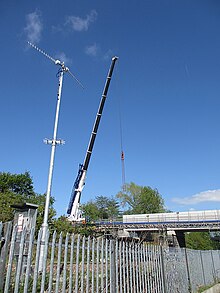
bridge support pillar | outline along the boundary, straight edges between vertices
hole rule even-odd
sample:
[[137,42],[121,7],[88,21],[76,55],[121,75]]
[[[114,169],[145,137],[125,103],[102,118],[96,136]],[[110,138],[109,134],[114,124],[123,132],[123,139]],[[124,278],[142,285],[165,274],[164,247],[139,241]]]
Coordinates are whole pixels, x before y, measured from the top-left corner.
[[183,248],[181,247],[186,247],[185,237],[185,233],[182,231],[176,231],[176,238],[180,247]]

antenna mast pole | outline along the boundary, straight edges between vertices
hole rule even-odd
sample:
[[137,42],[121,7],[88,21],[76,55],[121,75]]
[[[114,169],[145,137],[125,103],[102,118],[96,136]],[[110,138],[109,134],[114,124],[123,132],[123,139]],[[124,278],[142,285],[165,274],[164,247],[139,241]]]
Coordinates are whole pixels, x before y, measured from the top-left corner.
[[47,189],[45,206],[44,213],[44,217],[42,227],[42,235],[40,252],[39,267],[39,271],[42,271],[45,246],[46,235],[48,228],[48,223],[49,207],[51,194],[52,180],[53,174],[54,164],[56,145],[59,144],[59,145],[64,143],[65,142],[61,140],[57,140],[57,134],[59,115],[61,97],[64,72],[62,68],[59,72],[59,81],[58,86],[57,101],[55,118],[54,125],[53,138],[52,140],[46,139],[44,143],[51,144],[51,151],[49,169],[48,178]]
[[51,152],[49,169],[48,178],[47,190],[46,197],[45,209],[44,216],[44,220],[42,226],[43,229],[47,228],[48,224],[48,220],[49,206],[51,191],[53,172],[54,162],[56,145],[58,144],[62,144],[63,143],[61,140],[57,140],[57,134],[59,115],[60,106],[62,87],[63,81],[63,77],[64,73],[62,69],[59,74],[59,80],[57,98],[56,112],[54,125],[53,138],[51,141],[47,140],[46,139],[46,143],[51,144]]
[[58,72],[58,77],[59,79],[58,86],[57,101],[55,119],[54,124],[53,139],[46,139],[43,141],[47,144],[51,144],[51,152],[49,169],[47,189],[45,206],[44,213],[44,217],[42,227],[42,234],[40,251],[39,264],[39,272],[41,272],[43,268],[43,264],[45,247],[46,236],[48,228],[48,222],[49,208],[51,192],[54,163],[56,145],[61,145],[65,143],[63,140],[57,139],[57,133],[59,116],[60,104],[62,89],[63,79],[64,73],[68,72],[76,81],[79,85],[83,87],[83,86],[80,82],[64,63],[59,60],[56,60],[35,45],[30,42],[28,42],[28,44],[46,57],[56,65],[57,65],[61,66]]

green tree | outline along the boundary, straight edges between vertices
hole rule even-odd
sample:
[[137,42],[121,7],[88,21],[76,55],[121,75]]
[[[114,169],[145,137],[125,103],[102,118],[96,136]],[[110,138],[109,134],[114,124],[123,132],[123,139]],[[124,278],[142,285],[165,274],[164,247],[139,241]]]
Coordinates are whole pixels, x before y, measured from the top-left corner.
[[111,219],[118,216],[119,212],[119,204],[117,200],[113,198],[109,198],[105,196],[97,196],[94,201],[90,201],[85,204],[81,205],[81,208],[85,217],[87,217],[91,220],[106,219]]
[[69,221],[67,217],[63,215],[64,216],[60,216],[58,219],[54,219],[53,224],[53,226],[51,230],[56,230],[58,236],[62,231],[62,235],[65,236],[67,233],[72,234],[80,234],[84,236],[94,236],[99,234],[99,231],[97,231],[95,226],[90,224],[91,223],[74,223]]
[[57,219],[54,220],[53,225],[53,230],[57,230],[56,231],[58,234],[62,232],[64,235],[68,233],[74,233],[74,228],[73,224],[69,221],[68,220],[66,216],[63,215],[61,216]]
[[97,220],[101,217],[100,216],[99,210],[95,202],[94,201],[90,201],[86,203],[81,205],[81,207],[80,207],[83,213],[84,217],[92,221],[93,220]]
[[107,208],[108,214],[108,218],[114,218],[119,216],[120,205],[118,201],[113,198],[110,198],[108,202]]
[[165,212],[164,201],[157,189],[152,189],[151,187],[145,186],[139,186],[132,182],[130,184],[126,184],[124,191],[119,192],[116,196],[121,202],[122,206],[126,209],[127,209],[126,213],[138,214],[153,213]]
[[4,193],[0,192],[0,222],[7,222],[12,220],[14,216],[14,209],[10,207],[10,206],[14,204],[21,203],[22,201],[22,196],[21,196],[9,191],[5,191]]
[[191,249],[202,250],[207,250],[218,249],[218,243],[217,243],[211,239],[209,232],[190,232],[185,234],[186,247]]
[[105,196],[97,196],[95,200],[95,202],[98,208],[100,216],[103,219],[108,219],[113,218],[117,216],[118,216],[119,212],[119,203],[113,198],[109,198]]
[[[37,228],[38,230],[43,222],[44,209],[46,197],[45,194],[41,195],[34,192],[33,181],[31,177],[29,172],[25,172],[24,174],[13,174],[4,172],[0,172],[0,221],[4,222],[13,220],[14,214],[14,210],[10,206],[14,204],[18,204],[26,202],[33,203],[38,205]],[[54,216],[56,215],[55,209],[53,207],[54,199],[52,196],[50,200],[50,205],[48,221],[49,225],[52,225]]]
[[29,173],[27,171],[23,174],[13,174],[4,172],[0,172],[0,221],[4,222],[9,221],[13,219],[13,210],[10,206],[14,204],[19,204],[27,200],[28,198],[28,200],[33,196],[34,192],[33,187],[32,180]]
[[[46,199],[46,194],[40,195],[42,194],[34,194],[29,200],[30,203],[33,203],[38,205],[37,217],[36,224],[36,229],[39,230],[43,222],[45,205]],[[56,216],[56,212],[53,206],[55,200],[51,195],[50,200],[49,206],[48,221],[48,226],[51,227],[54,225],[54,217]]]
[[4,172],[0,172],[0,193],[11,192],[15,194],[20,195],[24,198],[27,199],[34,195],[34,193],[33,182],[29,172],[25,172],[24,174],[13,174]]

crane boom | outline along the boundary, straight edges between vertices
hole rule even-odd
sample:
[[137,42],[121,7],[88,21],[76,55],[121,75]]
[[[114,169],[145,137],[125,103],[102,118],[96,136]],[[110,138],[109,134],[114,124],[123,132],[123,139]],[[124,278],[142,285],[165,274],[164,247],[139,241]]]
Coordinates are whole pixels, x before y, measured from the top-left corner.
[[109,87],[116,60],[119,58],[115,56],[112,59],[111,65],[108,74],[105,84],[101,99],[96,117],[94,125],[92,131],[86,154],[84,161],[84,163],[79,165],[79,169],[78,174],[73,187],[69,204],[67,211],[69,221],[80,221],[82,218],[81,212],[79,210],[79,205],[82,191],[84,187],[85,183],[86,175],[88,168],[93,148],[101,118],[104,106],[106,100]]

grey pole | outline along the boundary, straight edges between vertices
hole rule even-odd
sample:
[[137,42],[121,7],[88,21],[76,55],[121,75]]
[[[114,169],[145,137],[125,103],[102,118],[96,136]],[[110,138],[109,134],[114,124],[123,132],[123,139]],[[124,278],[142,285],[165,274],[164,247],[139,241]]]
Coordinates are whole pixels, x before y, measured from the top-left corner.
[[199,251],[201,264],[202,270],[203,280],[204,284],[202,285],[206,286],[206,282],[204,270],[204,266],[202,256],[202,251],[201,250]]
[[60,66],[60,70],[58,72],[59,78],[59,82],[57,98],[57,103],[55,119],[54,126],[53,139],[45,139],[45,143],[50,144],[52,145],[51,150],[50,162],[49,169],[48,180],[46,198],[44,214],[44,218],[42,226],[42,235],[40,251],[39,268],[38,272],[41,272],[43,267],[44,248],[45,244],[46,234],[48,226],[48,221],[49,207],[51,192],[52,181],[54,162],[55,153],[55,149],[57,144],[59,145],[64,144],[64,140],[57,140],[57,132],[59,115],[60,103],[62,89],[63,77],[64,73],[68,72],[75,80],[79,85],[83,86],[80,82],[64,63],[59,60],[56,60],[44,51],[35,45],[28,41],[28,44],[46,57],[56,65]]
[[59,75],[59,81],[57,97],[57,102],[55,119],[54,126],[53,139],[51,140],[46,140],[46,144],[47,143],[51,144],[51,152],[49,169],[48,180],[46,198],[44,214],[44,218],[42,226],[42,232],[41,247],[40,252],[39,267],[39,271],[42,271],[43,266],[44,250],[46,235],[46,234],[48,227],[48,220],[49,208],[51,192],[52,181],[54,164],[55,153],[56,145],[58,144],[62,144],[62,140],[57,140],[57,133],[59,116],[60,104],[62,88],[63,78],[65,67],[61,66],[62,69],[60,70]]
[[185,257],[186,267],[187,272],[188,284],[188,290],[190,293],[192,292],[191,281],[190,276],[189,263],[188,259],[187,250],[186,248],[183,248],[184,253]]

